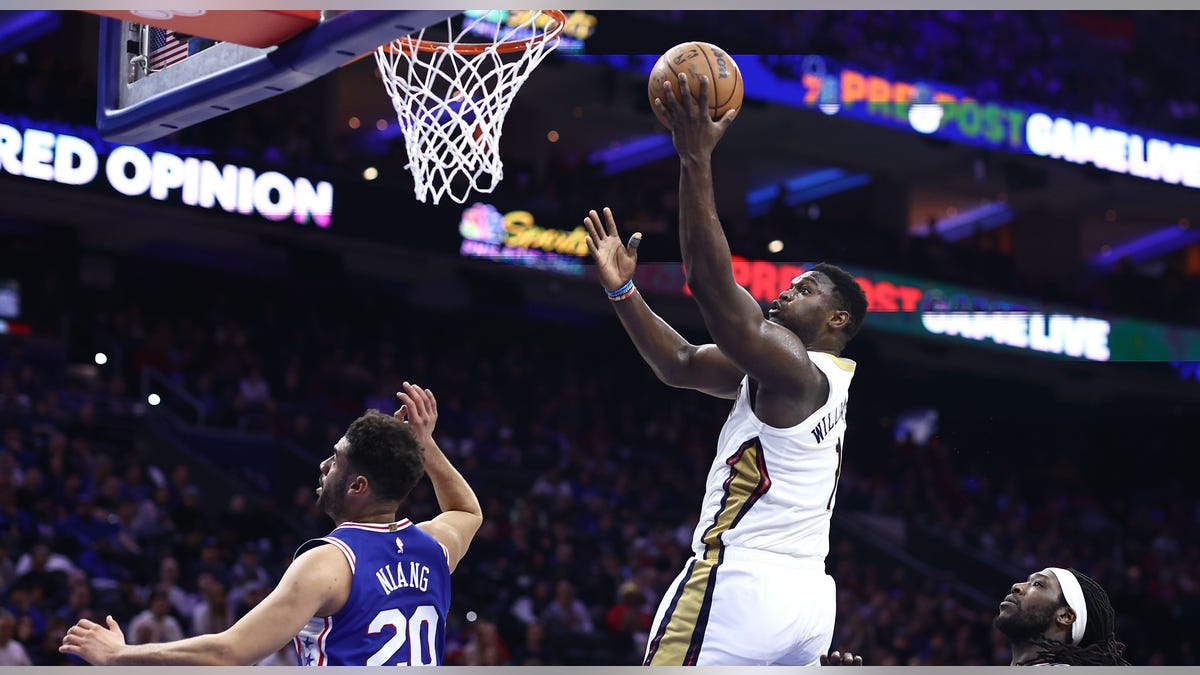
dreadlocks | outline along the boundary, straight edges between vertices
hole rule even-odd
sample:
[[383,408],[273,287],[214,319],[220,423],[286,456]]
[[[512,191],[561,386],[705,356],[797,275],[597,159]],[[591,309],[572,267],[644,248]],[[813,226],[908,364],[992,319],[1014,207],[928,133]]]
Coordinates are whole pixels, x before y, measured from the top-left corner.
[[1106,592],[1097,582],[1072,567],[1069,571],[1079,580],[1087,610],[1087,623],[1084,635],[1077,645],[1037,637],[1031,642],[1041,649],[1035,658],[1022,664],[1027,665],[1043,663],[1067,664],[1073,666],[1126,666],[1131,664],[1122,657],[1126,646],[1115,638],[1115,614]]

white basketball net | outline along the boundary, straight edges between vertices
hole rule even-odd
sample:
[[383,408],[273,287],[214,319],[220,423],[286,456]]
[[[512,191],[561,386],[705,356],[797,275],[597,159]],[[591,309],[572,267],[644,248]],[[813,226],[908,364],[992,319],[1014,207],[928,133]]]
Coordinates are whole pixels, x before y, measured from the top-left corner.
[[[512,27],[498,22],[494,28],[482,18],[464,20],[462,29],[456,33],[449,19],[446,23],[447,43],[425,41],[425,30],[376,49],[376,57],[386,90],[392,100],[405,141],[409,168],[413,176],[416,198],[425,203],[430,196],[436,205],[444,194],[461,205],[472,191],[490,193],[503,178],[500,144],[503,121],[518,90],[541,61],[556,48],[561,27],[548,14],[541,18],[542,11],[527,11],[523,22]],[[492,42],[463,42],[468,35],[480,39],[472,29],[488,25]],[[509,54],[499,53],[499,46],[521,41],[526,48]],[[465,45],[484,48],[479,54],[463,53],[454,49]],[[416,48],[419,44],[437,45],[431,52]]]

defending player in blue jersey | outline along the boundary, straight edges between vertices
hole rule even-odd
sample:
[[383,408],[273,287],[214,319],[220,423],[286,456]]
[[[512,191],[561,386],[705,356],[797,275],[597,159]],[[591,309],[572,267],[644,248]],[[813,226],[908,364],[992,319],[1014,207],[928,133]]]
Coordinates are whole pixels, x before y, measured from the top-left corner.
[[[253,665],[294,639],[302,665],[439,665],[443,662],[446,616],[450,602],[450,576],[483,521],[476,495],[431,438],[437,416],[436,402],[431,391],[406,383],[398,396],[403,404],[393,417],[372,410],[354,422],[334,447],[334,454],[322,462],[318,503],[337,525],[328,536],[305,543],[273,592],[225,632],[166,643],[127,646],[116,620],[107,616],[108,628],[84,619],[69,630],[60,649],[98,665],[156,664]],[[432,520],[418,524],[397,517],[398,506],[420,479],[423,471],[431,479],[442,513]]]

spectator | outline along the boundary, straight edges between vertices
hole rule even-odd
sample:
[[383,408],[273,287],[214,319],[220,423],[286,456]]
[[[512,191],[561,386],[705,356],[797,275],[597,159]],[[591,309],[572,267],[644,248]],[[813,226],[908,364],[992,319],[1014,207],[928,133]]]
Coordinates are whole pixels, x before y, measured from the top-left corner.
[[15,630],[16,622],[12,613],[0,607],[0,666],[29,666],[33,665],[24,646],[15,638]]
[[233,607],[229,601],[225,584],[220,580],[208,573],[201,573],[199,583],[200,594],[202,598],[193,611],[192,618],[192,635],[213,634],[220,633],[233,625],[236,619]]
[[594,628],[590,614],[586,606],[575,596],[575,588],[570,581],[564,579],[558,581],[555,587],[555,594],[554,599],[542,612],[540,616],[540,622],[552,627],[556,631],[562,631],[566,634],[591,634]]
[[170,602],[173,611],[181,617],[191,617],[199,601],[194,594],[188,592],[179,585],[180,570],[177,560],[171,556],[166,556],[161,559],[159,569],[159,575],[156,588],[165,594]]
[[556,655],[552,652],[546,636],[546,630],[544,624],[537,622],[527,624],[523,638],[514,656],[512,665],[521,666],[538,666],[557,665],[561,663]]
[[498,632],[494,623],[486,620],[478,620],[470,625],[466,641],[452,660],[448,659],[449,663],[453,665],[476,666],[501,666],[509,664],[511,657],[507,646]]
[[177,620],[170,613],[170,602],[165,594],[160,591],[156,591],[151,595],[149,607],[135,616],[130,622],[128,633],[131,644],[146,644],[173,641],[183,639],[183,632]]
[[606,613],[605,624],[608,631],[616,640],[617,649],[635,655],[633,661],[624,665],[637,665],[641,660],[641,654],[647,644],[653,618],[648,609],[646,596],[637,583],[631,581],[622,584],[618,592],[618,600]]

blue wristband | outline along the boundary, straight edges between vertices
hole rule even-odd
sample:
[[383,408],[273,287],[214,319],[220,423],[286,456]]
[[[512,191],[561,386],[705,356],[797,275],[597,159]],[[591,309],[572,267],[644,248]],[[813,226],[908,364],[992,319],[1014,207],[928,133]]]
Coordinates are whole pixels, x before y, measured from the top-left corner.
[[606,291],[609,298],[617,298],[627,293],[633,289],[633,282],[632,279],[618,289],[613,291]]

